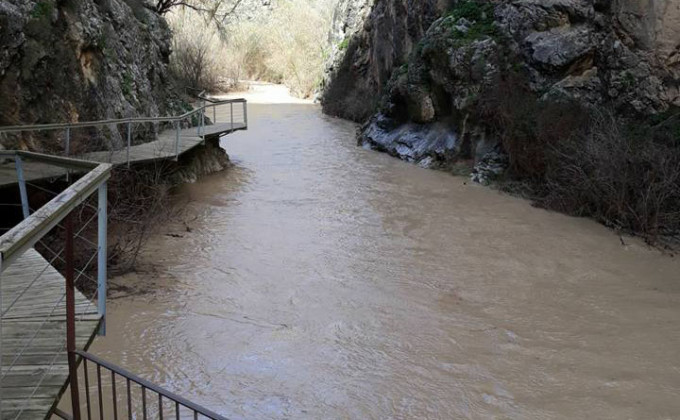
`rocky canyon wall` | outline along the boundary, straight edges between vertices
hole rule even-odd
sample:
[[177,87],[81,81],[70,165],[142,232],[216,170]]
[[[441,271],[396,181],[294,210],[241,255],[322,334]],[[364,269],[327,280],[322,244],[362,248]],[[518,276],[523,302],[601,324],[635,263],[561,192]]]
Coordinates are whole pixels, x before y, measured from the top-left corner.
[[334,45],[334,52],[328,69],[321,100],[326,113],[358,121],[364,120],[374,112],[378,99],[395,68],[406,62],[415,45],[429,27],[445,9],[449,1],[437,0],[391,0],[387,1],[365,0],[341,0],[336,11],[334,25],[331,36],[331,41]]
[[[171,51],[171,33],[165,21],[138,0],[5,0],[0,3],[0,124],[4,125],[83,121],[134,116],[155,116],[172,114],[180,109],[181,103],[171,88],[168,61]],[[56,138],[38,139],[27,135],[1,139],[0,145],[9,148],[41,149],[41,142],[60,141],[56,133]],[[107,141],[120,142],[120,136],[114,131]]]
[[647,115],[661,113],[680,104],[680,2],[669,0],[581,0],[426,1],[387,0],[374,3],[356,32],[346,43],[348,47],[331,70],[323,99],[324,110],[328,113],[361,121],[371,120],[362,131],[361,142],[405,159],[429,166],[464,158],[477,160],[494,148],[497,139],[489,138],[483,126],[472,126],[468,117],[480,94],[511,73],[521,73],[536,96],[544,100],[573,99],[585,104],[610,106],[623,115]]
[[359,144],[425,167],[449,171],[532,199],[537,205],[574,215],[592,217],[611,227],[642,235],[652,242],[680,236],[680,2],[671,0],[459,0],[446,4],[430,1],[381,0],[375,2],[330,73],[323,98],[325,112],[364,122],[359,134]]

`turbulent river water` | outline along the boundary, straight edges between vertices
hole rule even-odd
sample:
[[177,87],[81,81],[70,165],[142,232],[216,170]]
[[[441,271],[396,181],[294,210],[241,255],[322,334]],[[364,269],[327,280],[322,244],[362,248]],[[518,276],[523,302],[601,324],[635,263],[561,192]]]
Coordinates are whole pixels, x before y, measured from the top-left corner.
[[232,418],[363,418],[656,419],[680,419],[680,261],[626,237],[622,239],[597,223],[536,209],[528,203],[442,172],[428,170],[355,146],[355,124],[324,116],[315,105],[278,100],[268,104],[255,94],[249,107],[250,130],[223,138],[235,167],[181,188],[175,195],[176,205],[185,209],[182,216],[151,238],[141,258],[141,272],[112,280],[118,291],[109,305],[108,337],[97,340],[91,351]]

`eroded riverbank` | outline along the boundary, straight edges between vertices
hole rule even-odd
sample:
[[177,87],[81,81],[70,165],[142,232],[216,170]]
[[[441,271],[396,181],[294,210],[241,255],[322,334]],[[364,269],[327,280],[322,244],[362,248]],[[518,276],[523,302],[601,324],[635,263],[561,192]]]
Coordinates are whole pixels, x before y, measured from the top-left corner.
[[326,117],[313,104],[291,104],[282,99],[275,104],[252,103],[249,108],[251,129],[222,139],[235,167],[178,190],[176,202],[187,209],[186,216],[153,238],[141,257],[147,271],[112,280],[148,293],[121,294],[109,305],[109,336],[96,342],[93,352],[233,418],[608,418],[661,419],[680,418],[680,262],[631,239],[623,246],[618,236],[596,223],[532,208],[529,203],[436,171],[430,171],[355,146],[355,124]]

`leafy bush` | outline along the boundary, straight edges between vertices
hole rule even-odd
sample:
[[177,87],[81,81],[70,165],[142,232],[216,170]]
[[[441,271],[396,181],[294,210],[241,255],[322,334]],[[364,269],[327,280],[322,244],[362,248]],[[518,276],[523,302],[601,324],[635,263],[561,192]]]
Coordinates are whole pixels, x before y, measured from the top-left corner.
[[31,17],[34,19],[41,19],[45,17],[49,17],[53,12],[54,6],[51,1],[47,0],[41,0],[36,3],[31,13]]
[[511,160],[507,186],[518,180],[526,186],[536,203],[544,207],[577,216],[589,216],[613,228],[641,234],[651,241],[664,237],[680,235],[680,115],[674,114],[655,118],[649,121],[626,121],[608,109],[587,109],[571,101],[540,101],[528,88],[519,75],[512,74],[499,81],[479,99],[475,117],[486,123],[500,139]]
[[[474,0],[465,0],[460,2],[452,9],[448,13],[446,17],[447,23],[452,26],[452,30],[456,38],[462,41],[470,41],[486,37],[493,37],[497,36],[497,29],[494,23],[494,3]],[[460,19],[465,19],[473,24],[466,31],[462,31],[454,26]]]
[[126,96],[130,96],[133,90],[133,79],[132,74],[128,71],[126,71],[123,75],[122,82],[122,86],[121,86],[123,94]]

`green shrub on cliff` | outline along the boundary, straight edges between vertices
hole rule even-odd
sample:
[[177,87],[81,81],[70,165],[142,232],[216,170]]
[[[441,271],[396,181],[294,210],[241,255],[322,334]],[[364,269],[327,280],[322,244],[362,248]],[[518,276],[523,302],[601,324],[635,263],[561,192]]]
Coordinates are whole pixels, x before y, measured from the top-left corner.
[[[486,37],[496,37],[498,33],[494,21],[494,3],[470,0],[466,0],[459,3],[452,9],[447,14],[444,21],[451,29],[452,34],[457,39],[464,42],[468,42]],[[464,29],[457,26],[462,19],[472,24]]]
[[51,1],[47,0],[43,0],[36,3],[31,13],[31,17],[34,19],[41,19],[45,17],[49,17],[52,13],[54,7]]

